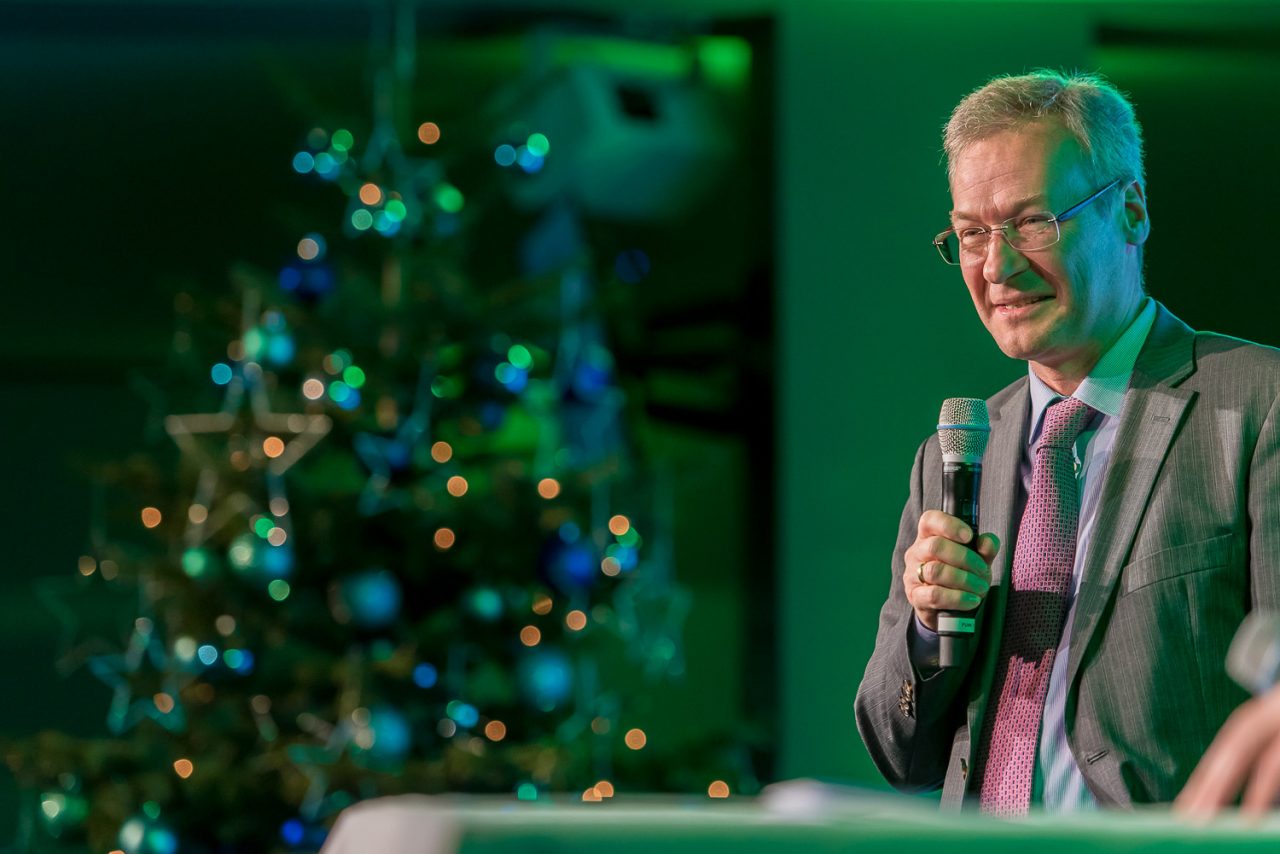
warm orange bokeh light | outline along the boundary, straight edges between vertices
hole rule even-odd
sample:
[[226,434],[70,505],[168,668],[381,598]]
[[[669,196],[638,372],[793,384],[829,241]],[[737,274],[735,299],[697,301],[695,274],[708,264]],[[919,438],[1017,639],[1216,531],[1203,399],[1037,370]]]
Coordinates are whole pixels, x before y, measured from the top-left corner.
[[501,741],[506,737],[507,731],[506,725],[502,721],[494,720],[485,725],[484,731],[486,736],[491,740],[495,742]]
[[723,780],[716,780],[711,783],[708,788],[708,796],[712,798],[727,798],[730,794],[729,786]]
[[602,780],[595,785],[596,790],[603,798],[610,798],[614,796],[615,791],[612,783],[606,780]]
[[273,459],[277,458],[283,454],[285,447],[284,442],[279,438],[274,436],[270,436],[263,441],[263,451],[266,456]]
[[609,521],[608,525],[610,532],[616,536],[621,536],[627,533],[631,526],[629,519],[625,516],[620,514],[612,517]]
[[556,498],[560,494],[561,486],[559,482],[553,478],[544,478],[538,482],[537,489],[539,496],[548,500]]
[[450,444],[444,441],[437,441],[431,447],[431,455],[434,461],[441,463],[447,462],[453,456],[453,450]]
[[162,714],[167,714],[174,710],[175,704],[174,700],[169,694],[161,692],[154,695],[153,700],[155,706]]
[[194,766],[192,762],[188,759],[183,758],[175,761],[173,764],[174,771],[180,778],[185,779],[189,778],[193,774]]
[[440,528],[435,533],[433,540],[436,548],[443,551],[449,549],[455,544],[456,536],[454,532],[448,528]]
[[647,737],[643,730],[634,727],[625,734],[624,739],[626,746],[633,750],[639,750],[646,746],[647,741]]
[[159,526],[162,521],[162,515],[158,508],[148,506],[143,508],[141,512],[141,519],[142,523],[145,527],[150,529]]
[[587,622],[587,616],[582,610],[573,610],[568,613],[565,618],[565,622],[568,628],[574,631],[579,631],[583,629]]
[[459,497],[465,495],[469,487],[467,480],[461,476],[456,475],[449,478],[447,482],[447,490],[452,496]]
[[535,646],[541,641],[541,632],[536,626],[528,625],[520,630],[520,639],[523,644],[530,647]]
[[370,183],[365,183],[360,188],[359,193],[359,197],[362,203],[370,206],[377,205],[382,199],[382,191],[376,184]]
[[421,124],[418,129],[418,137],[422,143],[429,145],[436,143],[441,138],[441,131],[439,127],[436,123],[428,121]]
[[610,556],[604,558],[601,563],[601,570],[603,574],[610,577],[617,576],[621,570],[621,563],[615,558]]
[[594,786],[585,790],[582,796],[582,800],[585,802],[600,802],[603,798]]
[[535,596],[532,607],[533,612],[540,615],[545,615],[549,613],[553,606],[553,599],[545,594],[539,594]]

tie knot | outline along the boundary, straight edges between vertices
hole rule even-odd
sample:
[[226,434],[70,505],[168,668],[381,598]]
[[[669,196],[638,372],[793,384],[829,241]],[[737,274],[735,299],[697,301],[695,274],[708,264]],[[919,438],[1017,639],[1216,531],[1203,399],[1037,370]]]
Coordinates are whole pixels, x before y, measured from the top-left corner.
[[1096,410],[1076,398],[1068,397],[1059,400],[1048,407],[1044,417],[1044,425],[1039,447],[1071,447]]

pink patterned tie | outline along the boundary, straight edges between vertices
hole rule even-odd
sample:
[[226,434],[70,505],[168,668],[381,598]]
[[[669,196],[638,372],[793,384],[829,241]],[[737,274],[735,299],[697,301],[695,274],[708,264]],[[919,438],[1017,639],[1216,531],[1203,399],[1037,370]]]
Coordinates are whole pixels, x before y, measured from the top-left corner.
[[1047,689],[1063,627],[1076,550],[1079,501],[1072,449],[1078,436],[1095,411],[1075,398],[1063,398],[1047,408],[1034,463],[1030,491],[1018,532],[1004,626],[992,693],[997,699],[986,715],[977,761],[986,760],[981,772],[980,811],[999,816],[1025,815],[1029,809],[1038,739]]

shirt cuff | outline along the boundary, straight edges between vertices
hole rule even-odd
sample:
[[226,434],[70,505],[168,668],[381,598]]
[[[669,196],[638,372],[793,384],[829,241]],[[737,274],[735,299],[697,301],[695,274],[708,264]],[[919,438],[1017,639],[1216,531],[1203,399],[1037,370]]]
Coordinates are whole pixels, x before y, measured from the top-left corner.
[[939,671],[940,645],[940,636],[934,631],[925,626],[913,612],[908,639],[910,661],[921,677],[926,677]]

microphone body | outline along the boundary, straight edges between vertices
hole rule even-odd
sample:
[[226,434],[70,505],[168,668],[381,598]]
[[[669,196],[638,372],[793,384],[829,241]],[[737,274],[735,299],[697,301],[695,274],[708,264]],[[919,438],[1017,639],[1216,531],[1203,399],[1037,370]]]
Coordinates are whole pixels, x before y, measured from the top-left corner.
[[1228,674],[1239,684],[1256,695],[1265,693],[1280,682],[1280,613],[1254,610],[1248,614],[1232,640],[1225,663]]
[[[983,399],[951,398],[944,401],[940,415],[938,432],[943,454],[942,511],[965,522],[975,534],[968,547],[974,548],[979,530],[979,508],[982,462],[990,429],[986,403]],[[939,666],[944,669],[959,666],[967,659],[968,642],[975,632],[976,622],[973,612],[957,611],[941,611],[938,616],[938,633],[940,637]]]

